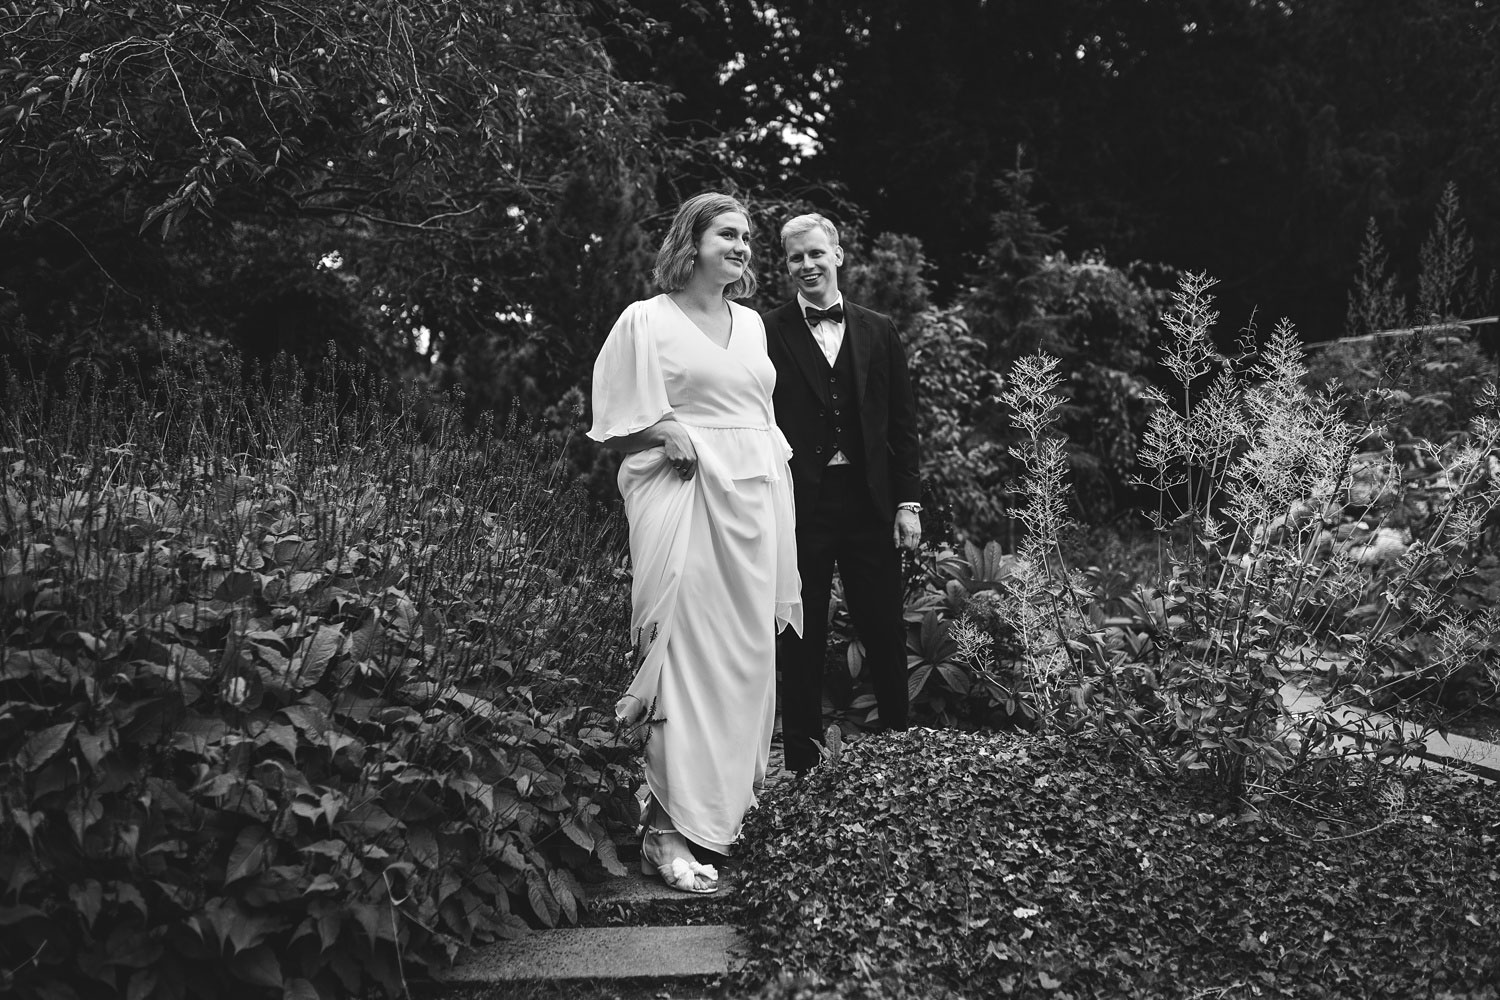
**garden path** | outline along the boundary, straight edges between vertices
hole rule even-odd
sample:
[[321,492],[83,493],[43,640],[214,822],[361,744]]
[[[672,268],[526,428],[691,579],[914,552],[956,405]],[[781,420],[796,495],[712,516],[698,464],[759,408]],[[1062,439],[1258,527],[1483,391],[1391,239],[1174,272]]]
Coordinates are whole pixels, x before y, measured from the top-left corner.
[[[1451,733],[1445,735],[1405,723],[1401,728],[1404,737],[1415,745],[1413,752],[1398,759],[1404,767],[1433,766],[1476,777],[1487,782],[1500,781],[1500,745]],[[1303,718],[1323,711],[1324,701],[1300,678],[1293,675],[1282,688],[1283,701],[1294,718]],[[1353,733],[1362,728],[1376,727],[1388,731],[1393,721],[1377,713],[1365,713],[1349,707],[1335,709],[1333,714],[1346,728],[1348,734],[1338,738],[1341,743],[1354,744]]]
[[[712,859],[721,874],[720,892],[709,895],[686,894],[669,889],[659,879],[638,873],[639,845],[634,842],[617,844],[617,851],[629,873],[588,887],[590,921],[606,925],[551,929],[476,950],[443,977],[440,996],[453,1000],[494,1000],[524,997],[593,1000],[641,997],[697,997],[708,993],[731,968],[742,945],[739,929],[729,922],[738,874],[734,859]],[[781,780],[784,773],[780,743],[773,745],[767,784]]]
[[[635,842],[618,844],[618,852],[630,873],[588,887],[592,926],[537,931],[526,938],[476,950],[444,977],[438,994],[446,1000],[552,1000],[634,1000],[648,998],[694,998],[709,995],[735,962],[743,943],[738,929],[730,922],[738,873],[734,859],[714,859],[721,873],[721,890],[714,895],[698,896],[672,891],[657,879],[638,873],[639,846]],[[1405,735],[1420,744],[1414,755],[1399,759],[1404,766],[1445,768],[1489,782],[1500,780],[1500,745],[1453,734],[1425,733],[1407,725]],[[1323,702],[1303,677],[1293,676],[1282,689],[1286,705],[1293,718],[1306,718],[1323,710]],[[1361,723],[1389,724],[1383,717],[1340,708],[1333,714],[1353,733]],[[773,745],[769,784],[784,778],[780,743]]]

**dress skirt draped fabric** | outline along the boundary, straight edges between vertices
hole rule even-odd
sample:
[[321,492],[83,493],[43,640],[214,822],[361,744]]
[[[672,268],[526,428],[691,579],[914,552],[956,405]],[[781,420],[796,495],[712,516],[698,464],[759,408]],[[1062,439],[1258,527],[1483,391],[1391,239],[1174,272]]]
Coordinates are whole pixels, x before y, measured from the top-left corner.
[[628,520],[633,578],[632,631],[645,656],[616,713],[629,720],[652,718],[645,756],[646,785],[680,832],[698,844],[727,854],[765,776],[774,719],[776,633],[787,624],[802,632],[788,445],[776,426],[771,402],[776,373],[767,355],[764,327],[754,311],[730,302],[733,327],[727,347],[715,345],[667,295],[661,295],[628,307],[610,333],[593,370],[594,440],[604,441],[643,430],[669,414],[686,429],[698,453],[698,474],[684,483],[659,446],[625,456],[618,478]]

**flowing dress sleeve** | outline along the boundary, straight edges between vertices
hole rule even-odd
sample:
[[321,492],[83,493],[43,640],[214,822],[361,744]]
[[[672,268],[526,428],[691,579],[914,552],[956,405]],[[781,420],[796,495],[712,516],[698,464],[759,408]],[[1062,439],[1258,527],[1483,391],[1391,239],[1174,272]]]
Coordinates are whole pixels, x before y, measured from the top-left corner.
[[593,424],[587,435],[598,443],[628,435],[650,427],[672,412],[655,340],[650,329],[649,314],[644,302],[636,302],[627,307],[613,326],[595,362],[592,379]]

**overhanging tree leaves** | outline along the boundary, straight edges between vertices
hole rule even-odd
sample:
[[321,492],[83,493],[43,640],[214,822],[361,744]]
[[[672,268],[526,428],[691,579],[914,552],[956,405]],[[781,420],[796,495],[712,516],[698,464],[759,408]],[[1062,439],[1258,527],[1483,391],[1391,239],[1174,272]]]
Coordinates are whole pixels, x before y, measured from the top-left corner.
[[[1060,0],[1052,4],[903,0],[829,0],[812,5],[764,0],[701,0],[668,14],[672,32],[645,76],[690,93],[670,110],[674,129],[687,134],[704,123],[748,137],[733,148],[788,190],[822,192],[834,185],[869,214],[867,229],[916,235],[932,261],[941,299],[955,293],[988,242],[987,218],[1002,205],[993,183],[1011,167],[1019,144],[1035,167],[1046,224],[1065,227],[1074,256],[1100,248],[1116,259],[1158,261],[1225,274],[1225,310],[1296,316],[1325,336],[1335,333],[1364,222],[1373,214],[1385,230],[1418,231],[1450,179],[1471,195],[1476,218],[1495,208],[1486,171],[1500,145],[1500,101],[1494,48],[1500,9],[1492,2],[1305,0]],[[816,154],[799,156],[782,136],[815,138]],[[1415,238],[1397,256],[1417,256]]]
[[[94,325],[141,319],[157,307],[170,325],[209,326],[240,307],[235,265],[299,238],[338,254],[358,285],[333,297],[380,308],[391,335],[427,327],[435,350],[453,358],[499,329],[522,335],[538,275],[532,252],[578,173],[607,177],[616,192],[651,190],[661,98],[655,87],[621,81],[584,13],[603,6],[626,31],[637,19],[625,4],[541,0],[488,4],[402,0],[320,3],[75,3],[0,7],[0,34],[8,51],[0,69],[0,261],[0,284],[12,290],[34,333],[53,341]],[[225,230],[252,234],[226,264]],[[216,287],[207,297],[183,293],[206,283]]]

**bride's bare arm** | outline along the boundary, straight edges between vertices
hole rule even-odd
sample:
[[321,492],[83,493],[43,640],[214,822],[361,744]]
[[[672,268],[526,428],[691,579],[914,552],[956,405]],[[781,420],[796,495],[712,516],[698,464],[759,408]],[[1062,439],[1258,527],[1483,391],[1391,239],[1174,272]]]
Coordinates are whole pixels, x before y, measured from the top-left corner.
[[685,429],[669,414],[651,426],[631,434],[608,439],[605,443],[608,447],[628,454],[656,447],[663,447],[667,457],[683,478],[690,478],[696,466],[696,450]]
[[661,446],[678,475],[685,480],[691,479],[696,470],[697,459],[695,446],[685,430],[672,415],[668,415],[649,427],[631,434],[607,439],[605,445],[628,454]]
[[651,426],[631,434],[612,437],[603,442],[607,447],[627,454],[665,445],[669,436],[674,430],[680,433],[681,429],[672,415],[667,415]]

